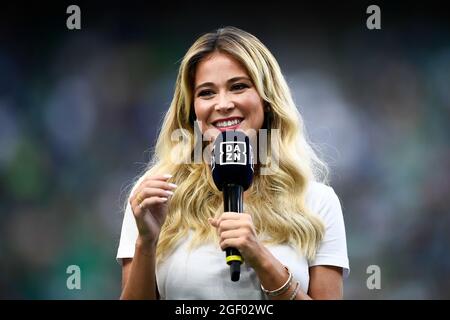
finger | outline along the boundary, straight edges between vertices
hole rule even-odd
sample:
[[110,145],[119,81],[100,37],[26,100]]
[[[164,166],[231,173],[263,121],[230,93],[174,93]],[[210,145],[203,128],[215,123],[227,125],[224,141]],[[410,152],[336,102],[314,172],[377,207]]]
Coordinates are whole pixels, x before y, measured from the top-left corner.
[[135,216],[139,216],[143,215],[148,208],[152,205],[159,204],[163,204],[168,201],[167,197],[150,197],[152,198],[147,198],[140,203],[137,203],[137,201],[132,202],[131,204],[132,212],[133,212]]
[[155,188],[144,188],[137,191],[135,196],[131,198],[130,203],[133,206],[139,206],[145,199],[156,196],[158,197],[162,197],[166,198],[172,195],[173,195],[173,193],[169,194],[167,190]]
[[246,233],[246,231],[241,229],[235,229],[237,230],[232,230],[224,231],[220,233],[220,242],[222,242],[227,239],[231,239],[243,237]]
[[[173,176],[169,174],[163,174],[161,175],[157,175],[145,177],[139,184],[140,185],[136,188],[135,193],[139,190],[141,186],[145,186],[148,183],[152,181],[156,181],[168,183],[167,180],[171,178]],[[172,183],[173,186],[177,186],[176,185]]]
[[241,228],[245,226],[243,222],[244,221],[234,220],[224,220],[218,224],[218,230],[219,234],[225,231],[231,230],[235,230]]
[[149,176],[143,179],[145,180],[142,181],[149,180],[155,180],[166,181],[174,176],[170,175],[172,174],[165,173],[167,174],[162,174]]
[[140,205],[137,206],[142,210],[145,210],[149,208],[151,206],[158,204],[163,204],[167,202],[168,198],[164,197],[153,197],[145,199]]
[[234,212],[225,212],[218,218],[218,222],[219,226],[222,221],[231,220],[239,220],[242,218],[241,215],[241,214]]
[[224,212],[220,217],[220,218],[229,219],[239,219],[239,216],[243,214],[236,212]]
[[172,191],[158,188],[153,188],[147,187],[142,190],[139,195],[142,199],[143,200],[147,198],[155,196],[162,197],[169,197],[173,196],[174,193]]
[[142,188],[150,187],[153,188],[159,188],[169,190],[173,190],[177,188],[177,185],[175,184],[163,181],[155,180],[146,180],[139,186]]
[[[150,183],[151,186],[153,182],[168,184],[169,182],[168,180],[173,176],[167,175],[154,175],[156,176],[151,176],[147,177],[140,182],[140,185],[147,185]],[[173,182],[172,185],[174,185]]]
[[226,239],[219,243],[222,250],[225,250],[226,248],[231,247],[241,250],[241,249],[243,242],[241,238],[228,238],[230,239]]
[[209,218],[208,217],[208,221],[213,227],[217,228],[218,226],[217,219]]
[[141,194],[145,188],[157,188],[171,191],[176,189],[177,185],[174,184],[156,180],[146,180],[145,182],[141,183],[130,198],[130,205],[133,201],[137,200],[137,204],[138,204],[144,200],[143,195],[141,195]]

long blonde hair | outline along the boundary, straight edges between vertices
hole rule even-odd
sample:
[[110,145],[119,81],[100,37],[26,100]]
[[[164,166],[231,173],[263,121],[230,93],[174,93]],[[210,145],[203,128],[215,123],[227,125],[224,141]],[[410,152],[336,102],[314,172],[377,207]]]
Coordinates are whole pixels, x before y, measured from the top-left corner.
[[[264,235],[265,243],[288,243],[294,245],[309,259],[313,258],[324,233],[324,226],[318,216],[305,206],[305,195],[308,184],[312,180],[326,182],[328,171],[326,166],[317,156],[306,139],[302,118],[294,103],[289,89],[277,62],[270,52],[255,36],[234,27],[226,27],[200,37],[187,52],[180,65],[173,99],[164,119],[152,160],[149,164],[144,176],[162,173],[172,173],[171,181],[179,185],[169,204],[167,218],[162,228],[157,248],[157,260],[161,262],[190,231],[194,232],[190,248],[195,247],[207,241],[217,241],[216,231],[208,222],[208,217],[218,217],[223,211],[222,195],[215,186],[207,163],[195,163],[191,161],[194,147],[198,141],[194,141],[194,126],[193,89],[196,67],[200,61],[213,52],[220,52],[230,55],[245,67],[259,94],[269,109],[265,116],[265,125],[270,133],[270,129],[279,129],[278,141],[279,155],[277,171],[269,175],[256,175],[245,202],[245,212],[251,214],[258,235]],[[181,133],[184,144],[174,141],[172,133],[178,129],[183,129]],[[177,163],[172,162],[175,152],[182,161]]]

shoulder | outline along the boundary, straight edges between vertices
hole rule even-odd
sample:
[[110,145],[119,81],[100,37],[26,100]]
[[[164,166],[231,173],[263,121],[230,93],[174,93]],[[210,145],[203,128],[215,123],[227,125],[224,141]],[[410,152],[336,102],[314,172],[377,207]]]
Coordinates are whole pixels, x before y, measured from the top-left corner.
[[306,190],[306,201],[309,205],[314,206],[318,206],[322,205],[339,200],[334,190],[331,186],[315,181],[311,181],[308,186]]
[[349,264],[347,251],[345,226],[343,214],[340,201],[333,188],[324,184],[316,182],[311,182],[306,192],[306,207],[322,219],[325,229],[324,237],[314,259],[309,266],[328,265],[342,267],[344,271],[344,277],[347,277],[349,273]]
[[305,199],[307,207],[315,213],[319,215],[327,220],[333,216],[337,216],[342,215],[341,203],[333,187],[324,184],[316,181],[311,181],[308,186],[306,192]]

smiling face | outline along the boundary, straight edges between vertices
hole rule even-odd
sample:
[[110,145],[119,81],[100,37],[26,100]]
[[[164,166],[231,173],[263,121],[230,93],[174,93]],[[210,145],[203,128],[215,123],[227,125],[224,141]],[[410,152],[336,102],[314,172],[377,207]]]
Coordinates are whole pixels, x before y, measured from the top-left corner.
[[249,129],[257,130],[262,127],[264,119],[263,101],[257,91],[244,67],[240,63],[230,56],[226,54],[215,52],[205,58],[198,64],[195,75],[194,92],[194,108],[197,119],[197,121],[201,121],[202,134],[209,130],[215,136],[221,131],[237,129],[245,131]]

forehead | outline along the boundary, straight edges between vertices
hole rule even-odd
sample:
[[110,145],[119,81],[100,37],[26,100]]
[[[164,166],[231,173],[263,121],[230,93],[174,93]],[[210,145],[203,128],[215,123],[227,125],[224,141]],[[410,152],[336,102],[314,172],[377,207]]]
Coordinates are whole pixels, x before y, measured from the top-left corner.
[[243,76],[249,76],[245,68],[241,63],[231,56],[227,54],[215,52],[205,57],[197,66],[195,76],[195,83],[197,84],[208,81],[220,81],[222,78],[227,80],[234,77]]

